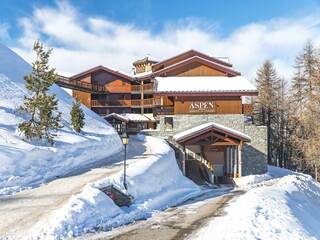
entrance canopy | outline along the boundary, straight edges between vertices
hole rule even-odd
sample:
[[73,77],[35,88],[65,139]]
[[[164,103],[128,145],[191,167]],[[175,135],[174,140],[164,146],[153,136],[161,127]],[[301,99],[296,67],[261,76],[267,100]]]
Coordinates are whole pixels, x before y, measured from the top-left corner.
[[192,128],[179,133],[173,136],[174,140],[178,143],[183,145],[204,144],[229,145],[238,145],[244,142],[250,142],[251,138],[247,135],[239,131],[224,126],[213,122],[209,122],[211,123],[206,123]]

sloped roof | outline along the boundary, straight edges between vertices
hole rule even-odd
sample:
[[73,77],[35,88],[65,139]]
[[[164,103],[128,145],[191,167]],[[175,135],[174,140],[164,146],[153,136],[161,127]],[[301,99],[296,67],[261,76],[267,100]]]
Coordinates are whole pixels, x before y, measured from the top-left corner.
[[127,123],[128,122],[146,122],[155,121],[155,120],[152,114],[151,115],[147,114],[129,113],[124,113],[120,114],[114,113],[112,113],[105,116],[103,117],[106,119],[107,119],[111,117],[115,118],[119,120]]
[[209,61],[217,63],[223,65],[227,67],[232,67],[232,64],[229,63],[222,60],[208,55],[200,52],[193,49],[187,51],[177,55],[164,60],[157,63],[152,66],[156,67],[162,65],[166,65],[173,61],[177,60],[179,62],[186,59],[194,56],[198,56],[208,60]]
[[179,143],[182,143],[196,137],[204,134],[211,131],[216,131],[232,137],[246,142],[250,142],[251,140],[250,136],[247,135],[241,132],[236,130],[217,123],[211,122],[203,124],[189,129],[181,132],[173,136],[173,139]]
[[202,77],[188,77],[155,77],[155,93],[168,92],[172,92],[176,93],[181,92],[187,92],[191,93],[204,92],[257,92],[257,88],[244,77],[242,76],[228,77],[224,76]]
[[110,118],[114,118],[119,120],[123,122],[127,122],[125,123],[129,122],[129,119],[125,117],[120,115],[120,114],[115,113],[111,113],[109,114],[105,116],[104,115],[104,119],[106,119],[106,120]]
[[97,66],[82,72],[77,74],[70,77],[70,79],[75,79],[81,77],[90,73],[92,73],[100,70],[103,71],[107,72],[114,75],[121,77],[130,81],[134,80],[133,79],[133,78],[125,73],[100,65],[98,66]]
[[241,75],[241,73],[236,71],[231,68],[233,67],[226,66],[223,64],[222,64],[208,60],[208,59],[198,56],[195,56],[191,57],[173,64],[161,69],[154,72],[153,71],[153,75],[157,76],[161,76],[162,73],[167,73],[171,71],[195,62],[199,63],[218,70],[219,71],[223,72],[231,76],[234,76]]

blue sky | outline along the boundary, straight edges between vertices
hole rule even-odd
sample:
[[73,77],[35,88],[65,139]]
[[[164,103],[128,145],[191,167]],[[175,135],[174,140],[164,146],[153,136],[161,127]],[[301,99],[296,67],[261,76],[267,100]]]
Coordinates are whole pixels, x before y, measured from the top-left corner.
[[[242,1],[232,0],[217,1],[211,0],[201,0],[197,1],[191,0],[157,0],[138,0],[134,1],[126,0],[76,0],[68,2],[79,10],[84,17],[89,16],[99,16],[122,23],[133,23],[139,26],[149,28],[153,31],[157,31],[162,28],[167,24],[178,22],[183,19],[193,18],[197,18],[207,23],[212,27],[216,28],[219,33],[224,35],[229,33],[238,27],[252,22],[265,21],[274,18],[294,17],[298,18],[314,12],[320,7],[320,1],[314,0],[246,0]],[[39,1],[31,0],[5,0],[0,2],[1,15],[0,16],[0,22],[7,23],[10,27],[9,32],[14,36],[19,35],[19,29],[17,26],[17,19],[24,17],[28,17],[34,8],[38,8],[46,6],[56,6],[56,0]]]
[[39,39],[49,47],[54,48],[51,64],[59,71],[67,74],[75,73],[98,64],[102,64],[125,71],[130,73],[132,61],[147,54],[153,55],[155,58],[162,59],[192,48],[205,52],[211,55],[229,57],[237,69],[245,74],[250,78],[254,78],[255,70],[266,58],[274,61],[280,74],[289,79],[295,55],[300,51],[306,41],[310,39],[316,44],[320,43],[320,34],[319,19],[320,2],[313,0],[255,0],[239,1],[233,0],[215,1],[203,0],[193,1],[189,0],[165,1],[146,0],[136,1],[88,0],[65,1],[3,0],[0,4],[0,38],[1,42],[12,48],[27,60],[32,61],[31,47],[34,40]]

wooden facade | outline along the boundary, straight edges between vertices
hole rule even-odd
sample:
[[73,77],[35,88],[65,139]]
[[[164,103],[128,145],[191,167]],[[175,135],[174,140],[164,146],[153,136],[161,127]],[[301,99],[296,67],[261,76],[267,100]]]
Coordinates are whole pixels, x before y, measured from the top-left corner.
[[252,104],[242,104],[242,97],[245,93],[216,93],[196,94],[192,93],[178,94],[173,93],[169,94],[160,94],[154,93],[154,79],[157,77],[166,77],[177,76],[181,77],[220,76],[238,76],[240,73],[232,69],[232,64],[226,62],[209,56],[194,50],[191,50],[160,62],[157,62],[146,58],[139,60],[134,63],[135,71],[136,75],[132,76],[101,66],[93,68],[68,78],[61,77],[59,84],[64,87],[73,88],[73,96],[81,101],[85,105],[101,115],[105,115],[113,112],[118,113],[154,113],[155,115],[162,114],[238,114],[253,115],[253,108]]

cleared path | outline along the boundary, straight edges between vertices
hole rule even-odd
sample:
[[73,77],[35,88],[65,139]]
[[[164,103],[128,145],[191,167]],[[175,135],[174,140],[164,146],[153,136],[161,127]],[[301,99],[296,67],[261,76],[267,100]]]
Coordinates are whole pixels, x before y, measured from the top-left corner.
[[175,240],[184,239],[196,230],[202,227],[211,218],[224,214],[223,210],[228,203],[244,191],[230,191],[230,189],[225,189],[224,191],[214,190],[202,196],[191,200],[180,206],[171,208],[163,212],[156,214],[151,218],[147,220],[138,222],[125,226],[117,228],[109,232],[102,232],[93,234],[89,234],[81,237],[78,239],[85,239],[96,240],[100,239],[125,240]]
[[[34,225],[37,222],[44,219],[51,212],[57,209],[66,203],[71,196],[75,194],[80,193],[84,186],[89,183],[109,176],[117,172],[122,170],[123,166],[122,164],[123,154],[117,154],[111,158],[113,164],[110,164],[110,159],[100,162],[95,165],[87,166],[72,173],[68,176],[55,180],[36,188],[23,191],[11,196],[0,196],[0,240],[4,237],[9,237],[9,239],[18,239],[22,238],[24,233]],[[128,155],[130,159],[128,165],[132,164],[137,159],[144,159],[140,156],[148,153],[148,149],[139,141],[132,141],[128,149],[129,153]]]

